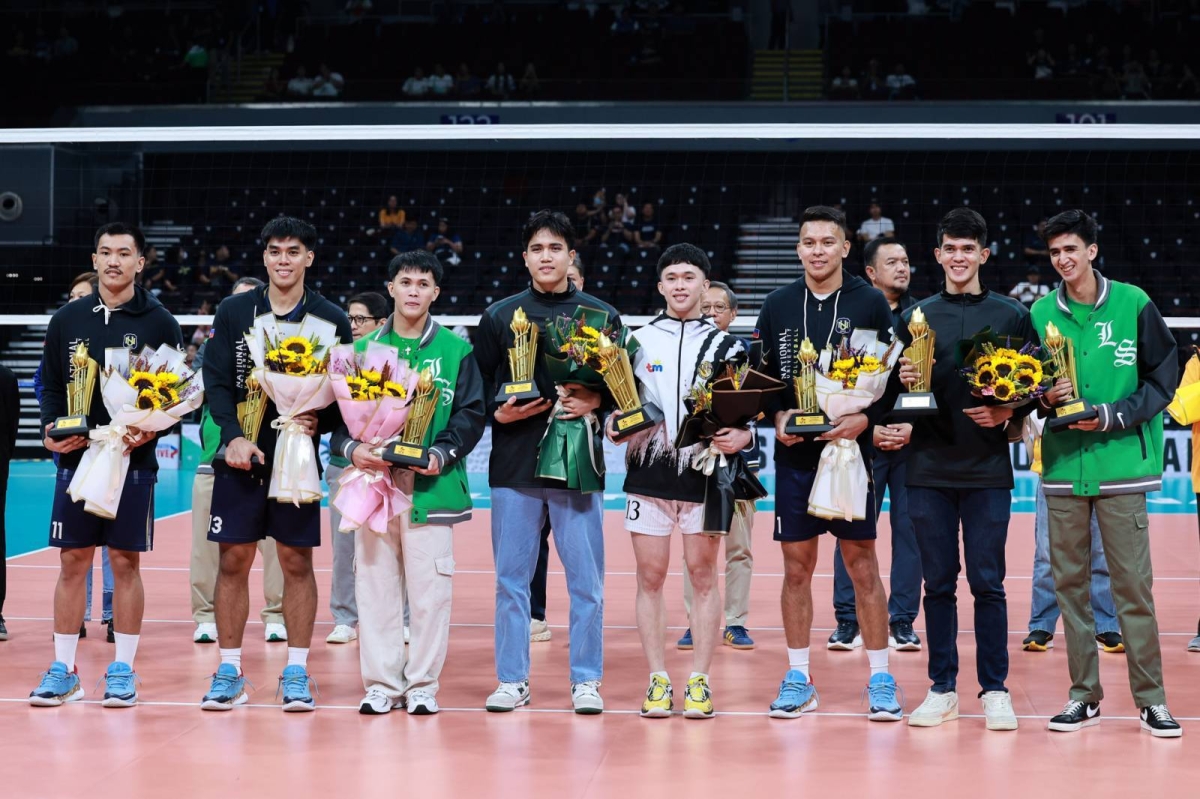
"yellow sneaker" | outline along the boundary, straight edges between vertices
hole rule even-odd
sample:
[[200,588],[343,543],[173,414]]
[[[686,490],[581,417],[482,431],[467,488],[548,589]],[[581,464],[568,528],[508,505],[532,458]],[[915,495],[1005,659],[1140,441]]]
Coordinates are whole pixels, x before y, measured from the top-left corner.
[[684,717],[701,719],[706,718],[711,718],[715,715],[712,698],[712,693],[705,678],[701,676],[695,676],[688,680],[685,702]]
[[661,676],[655,674],[651,679],[640,713],[643,718],[665,718],[670,716],[673,708],[673,690],[669,681]]

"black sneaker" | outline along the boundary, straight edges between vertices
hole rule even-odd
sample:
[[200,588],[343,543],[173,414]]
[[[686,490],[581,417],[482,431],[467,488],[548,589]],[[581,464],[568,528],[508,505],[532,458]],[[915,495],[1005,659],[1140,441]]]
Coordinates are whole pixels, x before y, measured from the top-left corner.
[[1096,635],[1096,640],[1100,649],[1107,653],[1113,653],[1120,654],[1126,652],[1122,637],[1119,632],[1109,632]]
[[1054,646],[1053,642],[1054,634],[1043,630],[1032,630],[1022,643],[1022,647],[1024,651],[1042,652],[1046,651]]
[[107,627],[106,638],[107,643],[115,643],[114,623],[112,619],[109,619],[106,623]]
[[0,641],[4,641],[8,640],[8,632],[4,621],[2,617],[0,617]]
[[1100,712],[1099,703],[1087,703],[1071,700],[1065,706],[1062,712],[1052,718],[1048,725],[1048,729],[1054,731],[1071,732],[1076,731],[1084,727],[1098,725],[1100,721]]
[[848,651],[863,646],[859,626],[856,622],[839,622],[836,629],[828,640],[827,648],[831,650],[839,650]]
[[921,641],[914,631],[911,622],[897,622],[890,625],[889,646],[899,651],[919,651],[923,648]]
[[1166,706],[1162,704],[1140,708],[1140,725],[1142,729],[1150,732],[1153,737],[1170,738],[1181,737],[1183,733],[1182,728],[1169,712]]

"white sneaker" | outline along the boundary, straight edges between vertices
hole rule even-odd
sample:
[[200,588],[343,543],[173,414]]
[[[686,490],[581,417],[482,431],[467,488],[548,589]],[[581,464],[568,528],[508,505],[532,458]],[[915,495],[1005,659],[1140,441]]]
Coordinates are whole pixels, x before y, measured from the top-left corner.
[[930,690],[922,704],[908,716],[908,726],[929,727],[938,726],[944,722],[959,719],[958,698],[956,692],[938,693]]
[[410,643],[410,627],[406,624],[403,629],[403,640],[406,645]]
[[599,693],[600,681],[593,680],[572,684],[572,699],[575,713],[589,715],[602,713],[604,709],[604,703]]
[[266,623],[264,633],[264,640],[267,642],[286,642],[288,639],[285,625],[277,623]]
[[1002,731],[1018,729],[1018,720],[1014,711],[1010,694],[1005,691],[988,691],[981,696],[986,722],[986,729]]
[[341,644],[348,643],[357,639],[358,635],[356,629],[348,625],[337,624],[326,639],[326,643]]
[[551,640],[552,632],[545,620],[531,619],[530,626],[530,642],[543,642]]
[[192,638],[194,643],[215,643],[218,639],[217,627],[215,623],[198,623]]
[[493,712],[507,712],[529,704],[530,700],[529,682],[526,680],[522,682],[501,682],[498,687],[487,699],[485,705],[486,710]]
[[365,715],[381,715],[389,713],[394,708],[403,706],[403,700],[394,700],[378,687],[371,687],[359,704],[359,713]]
[[426,691],[420,690],[415,690],[407,696],[406,704],[408,714],[413,715],[432,715],[439,713],[439,707],[434,696]]

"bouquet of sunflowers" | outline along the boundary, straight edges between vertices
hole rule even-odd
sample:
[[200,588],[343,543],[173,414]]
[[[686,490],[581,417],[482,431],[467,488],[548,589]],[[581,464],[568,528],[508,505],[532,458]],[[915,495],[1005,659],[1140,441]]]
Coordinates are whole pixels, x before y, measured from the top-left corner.
[[281,322],[271,312],[257,317],[245,340],[255,367],[252,373],[264,392],[274,403],[280,416],[270,424],[278,432],[268,497],[296,504],[320,501],[322,494],[315,450],[311,439],[293,419],[300,414],[325,408],[335,400],[328,373],[330,350],[339,341],[334,323],[307,314],[299,323]]
[[[875,330],[857,329],[836,348],[827,347],[818,360],[815,376],[817,399],[820,407],[833,424],[845,416],[863,411],[883,396],[891,373],[901,354],[901,346],[895,339],[890,345],[879,341]],[[808,514],[821,518],[853,520],[865,518],[869,482],[861,451],[856,441],[836,439],[827,442],[822,452],[815,481],[809,497]]]
[[[363,351],[357,353],[353,344],[339,345],[331,349],[328,370],[333,393],[350,436],[375,450],[400,434],[407,420],[419,375],[400,357],[396,348],[370,340]],[[386,534],[388,522],[411,507],[411,500],[395,483],[389,470],[381,472],[349,466],[343,472],[336,495],[330,501],[343,514],[339,532],[350,532],[365,527],[379,534]]]
[[110,348],[105,351],[105,365],[99,376],[101,396],[111,418],[110,423],[90,431],[89,437],[95,443],[86,450],[68,489],[73,501],[85,501],[85,511],[109,519],[115,518],[130,463],[123,437],[132,430],[159,432],[172,428],[184,416],[199,408],[203,404],[204,390],[202,375],[186,366],[184,352],[165,344],[155,350],[145,347],[138,354],[129,348]]
[[956,352],[956,362],[962,375],[968,380],[973,395],[987,405],[1018,407],[1040,397],[1050,386],[1052,381],[1042,362],[1040,347],[1031,342],[1014,342],[1013,337],[996,334],[988,327],[970,339],[959,342]]
[[[607,337],[609,344],[626,347],[637,345],[624,329],[614,331],[610,325],[607,312],[579,306],[571,317],[563,315],[546,327],[545,362],[550,375],[556,384],[567,387],[578,386],[600,391],[604,386],[606,366],[601,356],[601,337]],[[605,470],[600,423],[595,413],[576,419],[560,419],[561,405],[557,402],[551,412],[546,431],[540,444],[536,476],[564,481],[565,487],[590,492],[603,491]]]

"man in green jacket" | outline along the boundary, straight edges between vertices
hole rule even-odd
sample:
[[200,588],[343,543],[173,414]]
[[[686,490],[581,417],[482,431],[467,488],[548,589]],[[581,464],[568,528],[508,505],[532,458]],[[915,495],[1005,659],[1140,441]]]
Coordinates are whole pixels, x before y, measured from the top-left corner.
[[[428,309],[439,293],[444,267],[431,252],[413,251],[396,255],[389,264],[389,293],[395,301],[395,311],[382,328],[356,342],[356,350],[363,351],[371,340],[390,345],[416,370],[429,369],[440,394],[422,445],[428,448],[430,460],[428,468],[396,469],[391,474],[400,488],[412,496],[413,508],[392,520],[383,536],[364,528],[355,532],[355,591],[358,609],[360,664],[366,694],[359,706],[363,715],[380,715],[402,706],[412,715],[437,714],[438,680],[448,645],[454,567],[452,525],[471,518],[471,502],[464,460],[483,435],[485,407],[483,382],[468,342],[433,321]],[[388,472],[390,464],[350,437],[344,427],[333,435],[330,448],[360,469]],[[409,599],[411,647],[405,651],[403,607],[406,590]]]
[[1141,288],[1107,279],[1092,267],[1098,251],[1096,221],[1081,211],[1071,209],[1049,220],[1043,233],[1054,267],[1063,280],[1058,288],[1034,304],[1031,312],[1040,333],[1052,322],[1073,345],[1076,366],[1075,386],[1060,378],[1046,397],[1048,406],[1062,406],[1078,395],[1092,404],[1097,415],[1056,431],[1048,429],[1042,444],[1044,490],[1049,512],[1050,557],[1058,601],[1062,612],[1072,686],[1066,707],[1049,722],[1049,729],[1067,732],[1098,724],[1102,691],[1090,598],[1090,518],[1094,509],[1111,570],[1112,592],[1126,648],[1131,689],[1140,714],[1141,727],[1156,737],[1179,737],[1183,731],[1166,708],[1157,620],[1154,609],[1146,493],[1160,489],[1163,460],[1163,412],[1172,398],[1178,379],[1177,345],[1159,312]]

